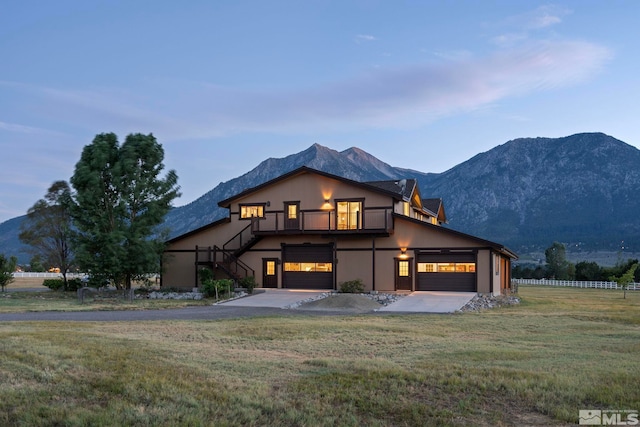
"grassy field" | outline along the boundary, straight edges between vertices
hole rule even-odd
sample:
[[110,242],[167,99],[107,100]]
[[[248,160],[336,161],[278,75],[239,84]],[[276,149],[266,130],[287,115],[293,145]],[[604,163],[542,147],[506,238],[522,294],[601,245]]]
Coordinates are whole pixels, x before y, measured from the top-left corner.
[[521,288],[522,305],[475,313],[448,315],[368,315],[327,317],[273,317],[212,321],[170,321],[98,323],[38,322],[7,323],[0,325],[0,386],[0,425],[57,425],[84,426],[139,425],[336,426],[469,425],[480,426],[577,424],[579,409],[640,409],[640,292],[630,292],[626,300],[617,291],[531,287]]
[[8,290],[28,289],[33,290],[40,290],[45,292],[12,292],[0,293],[0,313],[6,313],[44,311],[80,311],[103,310],[125,310],[148,309],[177,308],[198,305],[211,305],[213,300],[160,300],[138,299],[130,301],[112,291],[111,295],[87,293],[84,303],[80,303],[75,292],[52,292],[47,288],[42,286],[43,278],[19,278],[8,286]]

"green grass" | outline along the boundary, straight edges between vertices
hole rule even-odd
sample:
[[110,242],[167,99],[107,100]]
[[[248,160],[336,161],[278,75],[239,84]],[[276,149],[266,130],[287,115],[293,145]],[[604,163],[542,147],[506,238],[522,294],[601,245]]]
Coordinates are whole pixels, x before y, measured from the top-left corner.
[[0,293],[0,313],[7,313],[45,311],[81,311],[104,310],[132,310],[177,308],[198,305],[210,305],[215,301],[211,299],[197,300],[187,300],[135,299],[131,301],[124,298],[118,293],[112,292],[108,295],[87,294],[83,303],[80,303],[75,292],[57,292],[14,292]]
[[479,426],[576,424],[579,409],[639,409],[640,293],[630,292],[626,300],[617,291],[521,287],[522,305],[475,313],[448,315],[369,315],[326,317],[271,317],[213,321],[110,322],[103,323],[21,322],[0,324],[0,387],[0,425],[66,425],[71,426],[152,425],[323,426],[474,425]]

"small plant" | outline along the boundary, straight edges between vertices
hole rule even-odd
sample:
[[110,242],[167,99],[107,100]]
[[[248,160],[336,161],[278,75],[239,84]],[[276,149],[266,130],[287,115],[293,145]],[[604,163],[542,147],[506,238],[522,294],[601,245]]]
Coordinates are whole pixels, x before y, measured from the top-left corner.
[[340,292],[345,293],[360,293],[364,292],[364,286],[361,279],[356,279],[350,281],[342,282],[340,285]]
[[65,289],[64,288],[64,281],[61,279],[45,279],[43,282],[43,286],[45,286],[52,290],[56,291]]
[[202,293],[207,297],[214,297],[219,300],[219,295],[225,293],[225,292],[229,293],[233,286],[233,280],[229,279],[224,279],[214,280],[210,279],[202,283]]
[[83,281],[79,278],[72,278],[74,279],[69,279],[67,282],[67,291],[76,291],[84,286]]
[[610,276],[610,280],[616,282],[618,287],[620,287],[624,290],[624,294],[623,298],[626,299],[626,293],[629,286],[634,281],[634,277],[635,271],[638,267],[639,263],[635,263],[623,274],[620,276]]
[[241,287],[245,288],[248,294],[252,294],[253,291],[257,284],[256,284],[254,276],[247,276],[239,281],[240,287]]

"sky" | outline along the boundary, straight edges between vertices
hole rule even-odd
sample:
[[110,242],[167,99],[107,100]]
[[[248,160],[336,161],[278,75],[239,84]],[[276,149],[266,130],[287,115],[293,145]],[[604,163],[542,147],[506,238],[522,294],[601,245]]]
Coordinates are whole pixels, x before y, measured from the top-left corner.
[[165,149],[165,168],[177,171],[182,195],[173,205],[186,205],[219,184],[248,172],[265,159],[299,153],[315,143],[340,151],[356,146],[391,165],[426,172],[442,172],[496,146],[520,137],[560,137],[582,132],[603,132],[640,148],[640,121],[637,116],[640,97],[640,2],[633,0],[543,2],[531,1],[429,1],[327,0],[287,1],[39,0],[5,0],[0,7],[0,222],[24,214],[56,180],[69,180],[83,149],[97,134],[114,131],[122,142],[129,133],[152,133]]

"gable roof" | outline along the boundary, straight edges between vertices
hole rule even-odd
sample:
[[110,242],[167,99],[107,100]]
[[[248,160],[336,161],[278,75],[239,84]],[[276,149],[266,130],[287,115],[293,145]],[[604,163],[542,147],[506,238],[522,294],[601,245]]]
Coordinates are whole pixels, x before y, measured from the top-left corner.
[[428,199],[423,199],[423,203],[424,207],[435,215],[438,220],[444,223],[447,223],[447,220],[443,202],[441,198],[430,198]]
[[350,185],[371,191],[377,192],[398,199],[402,199],[402,194],[390,187],[386,188],[374,185],[370,183],[356,181],[304,166],[303,166],[251,188],[246,189],[239,193],[218,203],[219,207],[228,208],[236,200],[246,197],[246,196],[270,186],[293,177],[307,173],[314,174],[346,183]]

